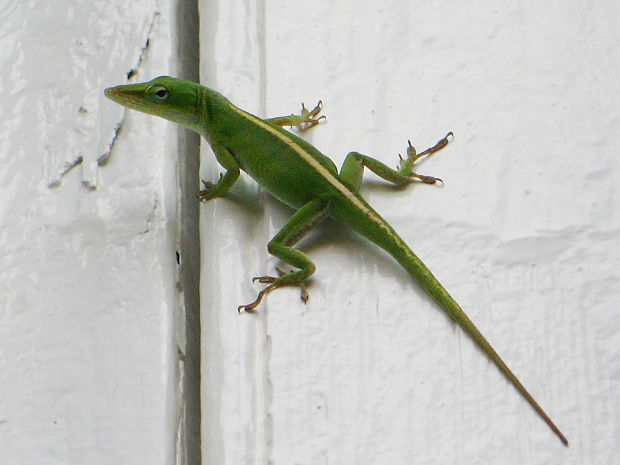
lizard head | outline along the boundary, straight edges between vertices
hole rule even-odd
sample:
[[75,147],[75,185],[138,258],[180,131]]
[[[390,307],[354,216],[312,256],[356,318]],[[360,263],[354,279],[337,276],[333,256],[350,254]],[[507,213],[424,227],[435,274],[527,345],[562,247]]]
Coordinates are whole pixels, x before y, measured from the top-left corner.
[[128,108],[164,118],[182,125],[194,128],[200,125],[200,114],[199,109],[201,97],[201,86],[196,83],[166,76],[162,76],[145,83],[121,85],[105,89],[104,93],[106,97],[115,102]]

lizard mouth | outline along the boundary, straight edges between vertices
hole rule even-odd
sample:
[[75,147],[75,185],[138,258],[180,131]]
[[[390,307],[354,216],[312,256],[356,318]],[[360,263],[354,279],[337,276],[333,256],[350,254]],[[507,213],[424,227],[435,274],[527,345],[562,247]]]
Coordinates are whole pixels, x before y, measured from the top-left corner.
[[120,93],[119,90],[119,86],[115,86],[117,87],[110,87],[105,89],[104,91],[104,95],[108,98],[116,102],[118,102]]
[[121,85],[119,86],[112,87],[104,89],[104,95],[109,99],[128,108],[144,111],[144,91],[141,89],[137,89],[131,85]]

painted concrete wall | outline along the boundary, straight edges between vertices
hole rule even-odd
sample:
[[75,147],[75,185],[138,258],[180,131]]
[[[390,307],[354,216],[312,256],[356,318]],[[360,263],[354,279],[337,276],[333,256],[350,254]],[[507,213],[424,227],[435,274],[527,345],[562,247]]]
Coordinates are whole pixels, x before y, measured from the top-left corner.
[[[291,214],[244,176],[228,198],[202,205],[189,201],[199,179],[180,150],[186,135],[168,123],[103,102],[102,88],[128,80],[143,81],[162,74],[183,75],[181,37],[187,27],[176,2],[149,0],[129,2],[25,2],[6,0],[0,4],[0,326],[0,463],[197,464],[196,404],[187,404],[188,385],[196,389],[199,380],[187,371],[198,324],[188,317],[187,289],[197,285],[196,260],[201,253],[202,447],[204,464],[449,463],[609,464],[618,462],[619,285],[618,106],[617,75],[620,67],[617,8],[601,2],[496,5],[488,2],[304,2],[200,1],[200,80],[261,116],[288,114],[322,99],[327,122],[303,135],[340,165],[349,150],[358,150],[393,166],[411,138],[420,150],[454,130],[454,142],[420,167],[420,172],[444,178],[444,187],[417,185],[394,191],[369,173],[364,195],[427,263],[569,438],[571,448],[565,449],[501,375],[386,254],[342,226],[327,222],[299,245],[318,265],[306,306],[293,288],[271,293],[257,314],[237,314],[237,305],[252,301],[260,287],[250,277],[274,273],[277,261],[267,255],[266,244]],[[215,181],[220,171],[207,146],[202,149],[201,178]],[[181,239],[195,229],[200,214],[201,251]],[[178,265],[190,265],[184,279]],[[193,413],[193,430],[184,419]]]

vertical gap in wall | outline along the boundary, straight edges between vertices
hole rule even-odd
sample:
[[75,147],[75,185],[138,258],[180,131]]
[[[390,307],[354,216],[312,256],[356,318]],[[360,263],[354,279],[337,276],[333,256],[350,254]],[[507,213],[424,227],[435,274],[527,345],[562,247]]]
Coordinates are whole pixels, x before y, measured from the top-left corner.
[[[270,415],[272,400],[272,389],[269,370],[270,364],[270,339],[268,333],[268,312],[264,312],[262,318],[262,331],[267,338],[263,337],[264,345],[257,353],[258,359],[262,361],[261,371],[257,371],[263,379],[257,379],[257,389],[263,399],[258,399],[257,424],[263,427],[257,428],[259,445],[256,449],[262,453],[261,463],[271,463],[273,450],[273,423]],[[258,76],[259,104],[260,114],[264,116],[267,114],[267,93],[266,32],[266,0],[258,0],[256,4],[256,29]],[[268,243],[270,239],[269,221],[264,221],[264,226],[265,239]],[[265,256],[265,265],[268,260]]]
[[[183,360],[182,386],[183,418],[181,418],[183,435],[180,444],[182,449],[178,454],[185,465],[201,465],[201,436],[200,432],[201,418],[200,391],[201,376],[200,371],[200,353],[201,339],[199,293],[200,261],[199,218],[199,203],[196,197],[199,175],[199,160],[200,136],[189,129],[179,127],[178,133],[180,198],[180,263],[179,278],[182,291],[182,302],[185,312],[186,345]],[[197,82],[199,81],[199,21],[197,0],[176,1],[176,22],[173,26],[178,64],[177,77]]]
[[262,0],[257,2],[256,10],[257,30],[258,53],[259,81],[260,100],[259,107],[262,115],[265,115],[266,107],[266,65],[266,16],[266,8],[264,0]]

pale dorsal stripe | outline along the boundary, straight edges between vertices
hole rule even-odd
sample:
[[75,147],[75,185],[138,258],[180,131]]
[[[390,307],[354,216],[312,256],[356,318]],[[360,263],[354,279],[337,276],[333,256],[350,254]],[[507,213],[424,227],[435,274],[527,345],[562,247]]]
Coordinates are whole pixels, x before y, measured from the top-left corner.
[[310,154],[297,144],[289,137],[258,118],[246,112],[231,104],[229,107],[243,117],[250,120],[279,139],[286,144],[302,158],[307,163],[314,169],[328,182],[339,191],[339,192],[359,209],[373,217],[375,217],[374,211],[370,209],[363,203],[331,172],[322,165]]

